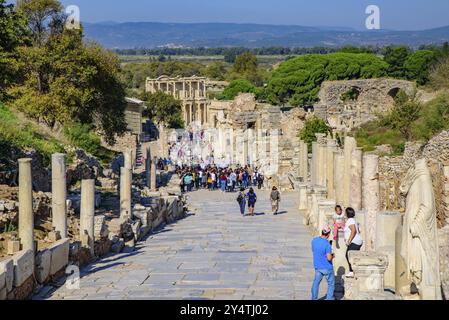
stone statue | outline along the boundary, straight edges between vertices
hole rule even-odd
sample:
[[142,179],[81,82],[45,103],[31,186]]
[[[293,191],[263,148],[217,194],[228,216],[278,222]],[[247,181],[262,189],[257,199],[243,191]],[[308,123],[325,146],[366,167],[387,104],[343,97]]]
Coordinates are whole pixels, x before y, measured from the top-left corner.
[[401,254],[407,266],[408,279],[418,287],[421,299],[430,300],[441,299],[439,267],[439,260],[435,200],[430,172],[425,159],[421,159],[416,161],[414,166],[407,173],[400,187],[401,192],[406,198],[406,209],[403,226]]

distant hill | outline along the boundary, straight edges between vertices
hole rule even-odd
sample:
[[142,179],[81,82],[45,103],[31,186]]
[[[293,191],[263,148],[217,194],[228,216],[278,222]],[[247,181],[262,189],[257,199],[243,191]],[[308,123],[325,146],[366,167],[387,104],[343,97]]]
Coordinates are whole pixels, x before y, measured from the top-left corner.
[[388,30],[368,31],[357,31],[349,28],[327,27],[313,27],[286,25],[243,24],[231,23],[171,23],[137,22],[116,23],[112,22],[105,22],[101,23],[83,23],[87,39],[94,40],[109,48],[125,49],[130,48],[153,48],[165,46],[178,47],[229,47],[240,46],[253,48],[260,47],[280,46],[289,47],[312,47],[317,46],[336,47],[344,45],[374,45],[403,44],[411,46],[416,46],[424,44],[439,44],[445,41],[449,41],[449,26],[434,29],[419,31],[392,31]]

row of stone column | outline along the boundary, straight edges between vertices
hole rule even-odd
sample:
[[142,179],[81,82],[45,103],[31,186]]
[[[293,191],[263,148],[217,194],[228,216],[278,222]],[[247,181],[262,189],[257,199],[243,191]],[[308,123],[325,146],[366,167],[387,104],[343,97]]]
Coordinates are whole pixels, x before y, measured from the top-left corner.
[[[379,156],[372,154],[363,154],[362,149],[357,147],[356,139],[348,136],[344,138],[344,147],[340,148],[335,139],[324,134],[317,134],[317,141],[312,144],[312,160],[310,166],[310,180],[307,179],[308,175],[305,171],[309,169],[307,163],[308,152],[304,151],[300,156],[300,176],[304,177],[304,183],[308,182],[311,186],[324,188],[328,194],[324,197],[346,208],[351,207],[359,212],[363,210],[366,215],[366,247],[370,249],[374,247],[374,243],[376,226],[376,214],[380,211],[379,192],[380,192],[378,172],[379,168]],[[307,209],[304,198],[302,202],[302,210]],[[305,143],[301,141],[300,145],[308,147]]]
[[[34,237],[33,191],[32,186],[32,160],[28,158],[18,160],[19,166],[19,236],[22,250],[30,250],[35,252],[36,248]],[[67,190],[66,175],[65,154],[52,154],[52,226],[55,232],[59,233],[61,239],[67,238]],[[83,245],[88,248],[94,255],[94,227],[95,205],[95,179],[87,179],[81,182],[80,230],[80,238]],[[121,217],[125,219],[131,218],[132,211],[132,200],[131,196],[132,180],[132,153],[129,151],[124,153],[125,163],[121,169],[120,182],[120,209]],[[146,168],[149,186],[152,190],[156,190],[156,160],[149,157],[150,152],[148,148],[147,164]]]

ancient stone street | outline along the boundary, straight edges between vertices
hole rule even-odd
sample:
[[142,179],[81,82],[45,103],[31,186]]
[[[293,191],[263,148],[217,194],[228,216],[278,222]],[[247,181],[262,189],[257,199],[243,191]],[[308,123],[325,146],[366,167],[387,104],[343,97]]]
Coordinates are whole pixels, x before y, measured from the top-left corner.
[[[267,192],[259,192],[259,202],[256,207],[257,217],[242,217],[239,213],[235,194],[217,192],[200,191],[189,194],[189,201],[192,212],[189,216],[150,235],[147,240],[137,245],[135,252],[109,256],[81,270],[80,290],[69,290],[64,286],[46,297],[41,296],[36,299],[212,299],[309,299],[311,282],[313,278],[312,257],[310,250],[311,236],[302,223],[302,217],[298,211],[298,193],[284,193],[281,208],[281,216],[272,216]],[[323,280],[322,293],[327,288]]]

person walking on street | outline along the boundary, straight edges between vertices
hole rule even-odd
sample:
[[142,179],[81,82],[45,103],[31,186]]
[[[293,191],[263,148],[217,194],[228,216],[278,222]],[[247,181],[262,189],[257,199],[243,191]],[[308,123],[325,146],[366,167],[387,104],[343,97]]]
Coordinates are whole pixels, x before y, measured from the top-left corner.
[[243,188],[241,188],[239,194],[237,198],[237,201],[239,205],[240,209],[240,213],[243,215],[245,215],[246,203],[246,197],[244,191],[246,190]]
[[274,215],[278,215],[279,209],[280,197],[280,193],[277,188],[278,187],[273,186],[272,191],[270,197],[272,208],[272,212]]
[[318,300],[319,288],[321,282],[323,278],[326,278],[328,286],[326,300],[334,300],[335,278],[333,264],[334,255],[332,252],[332,248],[329,239],[331,232],[331,227],[325,227],[322,231],[320,237],[317,237],[312,240],[312,247],[314,267],[315,271],[315,275],[312,287],[312,300]]
[[255,193],[253,188],[250,188],[249,193],[248,191],[246,198],[247,196],[248,202],[249,214],[250,216],[254,216],[254,212],[256,201],[257,203],[257,197],[256,193]]

